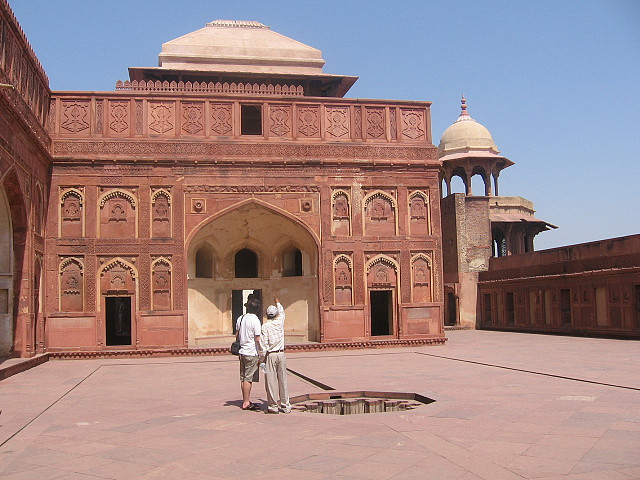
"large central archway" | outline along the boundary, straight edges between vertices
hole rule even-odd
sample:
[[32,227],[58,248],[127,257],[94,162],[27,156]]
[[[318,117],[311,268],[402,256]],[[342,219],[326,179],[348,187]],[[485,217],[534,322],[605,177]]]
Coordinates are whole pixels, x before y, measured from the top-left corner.
[[261,297],[265,306],[271,303],[274,295],[278,295],[286,311],[285,333],[288,343],[318,341],[320,329],[318,293],[318,246],[312,235],[301,223],[266,205],[253,201],[242,204],[204,222],[193,236],[188,247],[188,341],[190,346],[204,346],[230,341],[234,334],[233,326],[235,318],[242,313],[242,306],[248,294],[253,292]]

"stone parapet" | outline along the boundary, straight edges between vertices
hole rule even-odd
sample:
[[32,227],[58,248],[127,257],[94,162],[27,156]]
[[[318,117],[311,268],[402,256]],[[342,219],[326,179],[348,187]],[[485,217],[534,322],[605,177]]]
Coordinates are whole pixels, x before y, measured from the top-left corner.
[[[142,140],[179,140],[187,145],[214,141],[220,143],[235,141],[246,143],[285,142],[326,143],[358,143],[432,147],[429,102],[411,102],[310,97],[292,99],[289,95],[278,98],[274,95],[212,95],[207,92],[158,92],[119,91],[96,94],[88,92],[55,92],[49,132],[58,146],[66,140],[111,139],[132,143]],[[251,107],[254,117],[251,132],[246,132],[247,107]],[[59,147],[54,149],[57,155],[61,153]]]

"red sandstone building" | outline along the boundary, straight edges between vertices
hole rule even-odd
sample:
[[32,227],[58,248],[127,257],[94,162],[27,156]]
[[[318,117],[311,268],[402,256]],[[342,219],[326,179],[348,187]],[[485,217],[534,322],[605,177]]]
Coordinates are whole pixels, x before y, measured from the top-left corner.
[[[40,178],[33,178],[32,156],[11,159],[17,182],[5,181],[7,194],[26,211],[29,255],[14,248],[14,255],[29,259],[20,282],[8,279],[7,299],[18,298],[24,305],[7,304],[7,311],[14,310],[12,350],[17,354],[76,350],[167,349],[221,345],[233,337],[233,322],[250,292],[268,300],[277,293],[287,309],[289,343],[396,341],[442,342],[442,266],[439,200],[439,163],[431,140],[429,102],[362,101],[342,98],[357,78],[323,74],[321,52],[277,34],[258,22],[215,21],[197,31],[163,45],[158,68],[130,68],[130,81],[118,82],[114,92],[47,92],[44,74],[38,126],[42,134]],[[4,29],[11,38],[11,51],[35,65],[36,60],[5,7]],[[19,84],[25,62],[5,64],[6,82]],[[3,95],[30,101],[33,84],[28,80],[25,91],[3,91]],[[21,161],[28,166],[21,173],[15,165]],[[31,146],[39,146],[30,131]]]
[[[344,99],[356,77],[324,74],[321,52],[276,33],[256,22],[217,21],[163,45],[158,67],[128,69],[131,77],[110,92],[50,92],[45,74],[5,0],[0,0],[0,195],[0,353],[27,356],[42,352],[201,351],[228,343],[233,336],[233,324],[249,294],[259,295],[266,303],[277,293],[287,310],[287,344],[305,346],[443,343],[445,317],[451,324],[475,326],[477,305],[482,325],[502,326],[486,317],[509,303],[477,303],[478,275],[492,266],[491,254],[516,254],[533,250],[533,236],[552,226],[533,217],[533,204],[521,198],[497,196],[497,177],[511,162],[500,155],[487,130],[464,115],[443,135],[439,150],[432,144],[429,102]],[[467,183],[477,173],[485,178],[485,195],[452,194],[441,200],[440,185],[459,175]],[[638,256],[625,277],[638,305]],[[623,322],[631,334],[638,334],[639,320]],[[509,294],[491,286],[492,299]],[[637,241],[626,244],[640,253]]]

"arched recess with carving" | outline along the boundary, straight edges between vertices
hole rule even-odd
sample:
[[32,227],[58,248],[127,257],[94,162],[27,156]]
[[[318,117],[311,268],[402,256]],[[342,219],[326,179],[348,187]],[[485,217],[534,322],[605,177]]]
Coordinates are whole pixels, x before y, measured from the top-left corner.
[[138,214],[137,201],[134,195],[129,191],[122,189],[114,189],[106,192],[101,195],[98,200],[98,212],[99,216],[98,227],[98,238],[137,238],[138,234]]
[[172,264],[170,260],[164,257],[160,257],[153,260],[151,266],[152,290],[152,310],[161,311],[172,310],[173,300],[172,275]]
[[60,194],[59,201],[58,224],[58,236],[64,238],[76,238],[85,236],[84,205],[84,194],[82,190],[78,188],[62,188]]
[[59,295],[59,310],[62,312],[80,312],[84,311],[84,267],[82,258],[71,257],[61,259],[59,266],[59,283],[58,287]]
[[137,301],[139,286],[137,269],[131,262],[121,257],[116,257],[105,262],[98,270],[98,276],[100,283],[100,287],[97,292],[98,298],[97,304],[100,311],[103,302],[100,302],[100,297],[111,293],[115,295],[134,295],[136,300],[133,305],[137,311],[139,307]]
[[163,188],[157,188],[159,189],[152,190],[150,212],[152,238],[170,238],[172,235],[172,208],[171,193],[167,190]]
[[433,301],[433,274],[432,261],[430,256],[424,253],[420,253],[413,256],[411,260],[412,276],[412,303],[428,303]]
[[364,231],[366,236],[393,236],[397,234],[397,211],[395,199],[389,193],[379,190],[377,190],[366,195],[363,202],[364,214]]
[[427,192],[417,190],[410,193],[408,199],[409,225],[411,235],[431,235],[431,229],[430,207],[428,193]]
[[351,201],[349,192],[345,189],[335,189],[332,194],[332,234],[337,236],[342,235],[347,236],[351,234]]
[[400,296],[398,280],[399,276],[399,266],[396,260],[384,254],[379,254],[370,259],[366,264],[369,313],[370,336],[398,336],[398,300]]
[[[250,292],[258,291],[265,307],[271,303],[274,295],[278,295],[285,309],[286,315],[285,334],[290,342],[310,340],[318,342],[320,331],[318,266],[318,240],[309,227],[299,219],[273,205],[253,199],[240,202],[211,216],[200,224],[187,240],[187,253],[189,265],[194,265],[197,252],[204,244],[211,245],[218,259],[214,278],[196,278],[190,273],[188,279],[188,302],[189,345],[200,346],[233,339],[233,323],[242,312],[243,299]],[[236,254],[244,249],[254,251],[257,257],[258,271],[256,277],[239,277],[236,273]],[[302,261],[302,275],[290,277],[283,274],[285,252],[299,249]]]
[[345,254],[338,254],[334,260],[334,301],[335,305],[353,305],[353,265],[351,257]]
[[116,257],[105,262],[98,270],[99,288],[97,293],[98,297],[98,343],[107,346],[135,346],[138,340],[137,331],[137,313],[139,309],[139,275],[131,259],[125,259],[121,257]]

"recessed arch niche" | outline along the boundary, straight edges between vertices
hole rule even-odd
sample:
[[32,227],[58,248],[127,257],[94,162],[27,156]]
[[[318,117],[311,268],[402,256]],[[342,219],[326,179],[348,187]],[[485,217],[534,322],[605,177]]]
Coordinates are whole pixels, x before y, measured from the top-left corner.
[[[318,248],[316,239],[300,221],[277,209],[261,202],[250,201],[240,203],[202,222],[188,241],[188,341],[190,346],[204,346],[224,342],[233,338],[233,292],[259,290],[263,301],[263,308],[273,302],[274,295],[278,295],[286,311],[285,333],[288,342],[319,341],[318,262]],[[215,260],[215,274],[210,278],[196,277],[197,256],[205,244]],[[249,275],[238,275],[238,253],[243,259],[247,251],[255,255],[256,271]],[[291,265],[283,257],[291,253],[295,276],[288,276]]]

